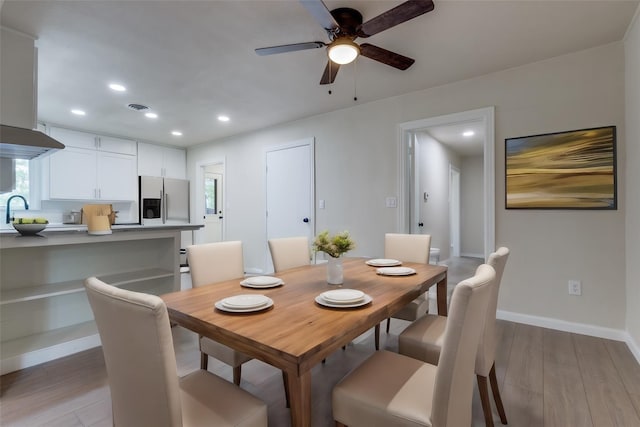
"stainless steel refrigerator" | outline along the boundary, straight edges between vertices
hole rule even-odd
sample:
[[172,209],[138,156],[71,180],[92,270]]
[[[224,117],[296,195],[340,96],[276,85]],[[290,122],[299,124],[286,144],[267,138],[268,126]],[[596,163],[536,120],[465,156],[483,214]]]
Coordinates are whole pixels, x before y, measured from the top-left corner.
[[144,225],[181,224],[189,223],[190,219],[189,206],[189,180],[143,176],[139,176],[139,191],[140,223]]

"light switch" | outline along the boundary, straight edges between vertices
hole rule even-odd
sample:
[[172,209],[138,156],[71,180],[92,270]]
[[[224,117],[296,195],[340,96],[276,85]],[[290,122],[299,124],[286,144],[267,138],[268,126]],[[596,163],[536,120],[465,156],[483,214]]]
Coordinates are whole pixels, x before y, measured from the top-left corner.
[[319,209],[325,209],[325,201],[324,199],[320,199],[319,202]]
[[397,201],[396,197],[387,197],[386,200],[386,207],[389,208],[396,208],[397,206]]

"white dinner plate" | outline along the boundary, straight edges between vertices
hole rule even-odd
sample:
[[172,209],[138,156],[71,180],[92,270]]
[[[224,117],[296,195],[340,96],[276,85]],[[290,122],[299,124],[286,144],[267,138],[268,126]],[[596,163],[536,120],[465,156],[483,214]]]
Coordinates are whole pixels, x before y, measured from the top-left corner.
[[340,304],[361,302],[365,295],[362,291],[351,289],[339,289],[327,291],[321,294],[321,297],[327,302]]
[[263,295],[257,294],[245,294],[243,295],[238,295],[222,299],[221,301],[222,305],[228,308],[241,309],[245,309],[262,307],[268,303],[269,298]]
[[241,286],[252,288],[268,288],[280,286],[285,283],[279,278],[271,276],[252,276],[240,282]]
[[274,305],[273,300],[267,297],[264,297],[268,299],[266,303],[267,304],[252,308],[233,308],[226,306],[222,303],[223,300],[219,301],[215,303],[215,307],[219,310],[232,313],[243,313],[260,311],[265,310],[269,308]]
[[385,267],[377,269],[377,274],[389,276],[403,276],[415,274],[417,272],[413,268],[405,267]]
[[367,261],[366,260],[366,264],[371,266],[378,267],[383,267],[398,266],[402,264],[402,262],[398,260],[392,259],[371,259]]
[[321,294],[316,297],[315,300],[318,304],[328,307],[335,308],[351,308],[363,306],[368,304],[372,301],[372,297],[366,294],[364,296],[361,300],[357,302],[347,303],[334,303],[326,300]]

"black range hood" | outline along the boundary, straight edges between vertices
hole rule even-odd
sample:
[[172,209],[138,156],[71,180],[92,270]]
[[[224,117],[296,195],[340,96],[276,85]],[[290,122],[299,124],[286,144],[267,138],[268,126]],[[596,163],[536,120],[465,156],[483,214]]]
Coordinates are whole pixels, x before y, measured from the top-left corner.
[[19,159],[31,159],[46,153],[65,148],[63,144],[40,131],[5,125],[0,125],[0,158]]

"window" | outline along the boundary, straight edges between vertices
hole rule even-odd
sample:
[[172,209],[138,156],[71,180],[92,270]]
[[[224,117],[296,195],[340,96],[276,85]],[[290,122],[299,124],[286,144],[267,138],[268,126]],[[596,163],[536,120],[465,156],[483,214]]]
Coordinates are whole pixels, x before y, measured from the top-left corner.
[[0,207],[2,208],[6,207],[7,200],[14,195],[20,195],[29,200],[29,160],[23,159],[15,159],[15,189],[11,192],[0,194]]
[[205,214],[209,215],[216,214],[218,210],[217,205],[217,179],[213,177],[209,174],[205,174]]

